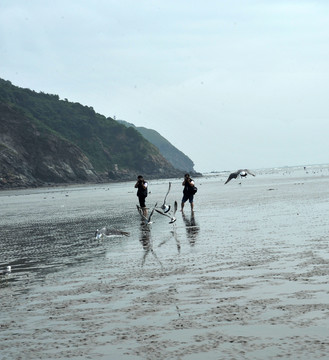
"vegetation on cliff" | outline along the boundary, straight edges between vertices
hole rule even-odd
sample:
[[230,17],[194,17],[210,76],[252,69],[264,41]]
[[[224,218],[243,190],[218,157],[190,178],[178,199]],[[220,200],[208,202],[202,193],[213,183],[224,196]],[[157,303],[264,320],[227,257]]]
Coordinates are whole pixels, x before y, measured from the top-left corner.
[[[48,154],[47,141],[58,139],[56,151],[60,152],[62,144],[70,144],[83,153],[90,163],[92,173],[104,176],[104,174],[110,178],[131,178],[138,173],[142,173],[150,177],[179,176],[181,172],[174,168],[161,154],[158,148],[149,142],[133,127],[126,127],[113,120],[97,113],[90,107],[60,99],[58,95],[40,93],[27,89],[20,88],[11,84],[11,82],[0,79],[0,100],[2,112],[1,122],[3,126],[7,123],[9,130],[10,116],[15,116],[15,122],[29,124],[34,130],[29,132],[31,151],[34,152],[34,140],[41,137],[45,138],[45,144],[40,150]],[[17,153],[21,151],[17,142],[14,138],[24,139],[23,134],[14,132],[22,132],[24,127],[16,126],[0,139],[0,148],[4,149],[8,148]],[[4,152],[0,152],[0,159]]]
[[166,139],[160,134],[157,131],[143,127],[138,127],[130,123],[123,120],[116,120],[120,123],[128,127],[132,127],[136,129],[142,136],[159,149],[161,153],[175,168],[183,171],[188,172],[194,173],[194,164],[192,160],[186,155],[174,146]]

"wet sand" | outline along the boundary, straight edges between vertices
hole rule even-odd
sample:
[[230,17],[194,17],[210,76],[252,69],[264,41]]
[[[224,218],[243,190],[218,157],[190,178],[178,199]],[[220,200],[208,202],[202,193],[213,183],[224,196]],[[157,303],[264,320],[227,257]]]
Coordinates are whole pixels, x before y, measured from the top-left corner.
[[[263,170],[254,178],[235,180],[224,186],[227,173],[196,180],[199,190],[196,196],[194,218],[187,204],[184,214],[178,212],[175,225],[168,224],[169,219],[158,214],[148,232],[141,226],[136,207],[137,200],[132,183],[57,189],[29,190],[1,193],[0,248],[0,266],[13,265],[12,275],[0,279],[1,320],[0,325],[0,359],[245,359],[327,359],[329,350],[329,290],[328,286],[329,264],[329,174],[328,166],[305,170],[301,168]],[[161,203],[168,187],[168,181],[151,181],[147,204]],[[105,225],[131,232],[131,236],[94,240],[95,229]],[[174,181],[167,202],[180,201],[182,192],[181,179]]]

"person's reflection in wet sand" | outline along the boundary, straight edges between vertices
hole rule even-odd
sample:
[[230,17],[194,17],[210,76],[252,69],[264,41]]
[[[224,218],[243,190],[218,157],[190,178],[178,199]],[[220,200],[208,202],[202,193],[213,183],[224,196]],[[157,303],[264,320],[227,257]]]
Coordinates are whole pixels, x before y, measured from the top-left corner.
[[194,212],[191,212],[191,215],[189,219],[186,216],[184,212],[182,212],[183,221],[184,221],[186,228],[187,236],[191,246],[193,247],[195,244],[200,228],[196,222]]
[[150,252],[151,252],[154,257],[160,265],[162,269],[163,267],[163,266],[161,262],[158,258],[156,254],[153,249],[153,245],[151,237],[151,233],[150,228],[148,228],[143,225],[141,227],[140,241],[143,247],[144,251],[144,253],[141,266],[143,267],[145,263],[146,259],[146,258]]

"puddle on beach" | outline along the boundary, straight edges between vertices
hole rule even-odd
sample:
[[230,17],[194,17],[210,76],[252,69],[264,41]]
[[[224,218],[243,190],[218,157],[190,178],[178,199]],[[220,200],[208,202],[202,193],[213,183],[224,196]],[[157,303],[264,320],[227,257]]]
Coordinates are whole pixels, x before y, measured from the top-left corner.
[[[275,358],[307,358],[311,352],[314,359],[327,356],[329,345],[327,338],[329,313],[327,280],[329,273],[328,235],[329,215],[329,170],[318,167],[306,174],[302,168],[261,171],[256,177],[233,181],[224,186],[227,174],[210,175],[196,180],[199,189],[195,199],[195,211],[192,217],[188,203],[183,214],[178,209],[175,224],[169,224],[170,219],[155,213],[149,230],[142,226],[136,207],[137,199],[132,182],[101,185],[9,191],[0,192],[0,263],[1,269],[11,264],[12,274],[0,277],[0,297],[2,310],[0,326],[0,359],[38,358],[51,359],[108,359],[109,355],[118,359],[200,359],[235,358],[252,359]],[[156,202],[161,205],[170,180],[151,181],[147,204],[151,209]],[[94,235],[96,230],[106,226],[130,232],[130,237],[116,236],[97,240]],[[180,202],[182,194],[181,179],[175,179],[167,199],[167,203]]]

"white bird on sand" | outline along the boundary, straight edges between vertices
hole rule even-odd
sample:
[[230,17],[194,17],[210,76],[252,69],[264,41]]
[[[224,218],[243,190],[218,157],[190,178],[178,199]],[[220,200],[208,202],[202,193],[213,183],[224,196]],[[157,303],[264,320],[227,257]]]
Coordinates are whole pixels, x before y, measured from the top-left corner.
[[130,234],[131,233],[127,232],[111,228],[103,227],[101,230],[97,229],[95,233],[95,237],[96,239],[100,239],[104,237],[124,236],[129,236]]
[[137,209],[140,215],[142,220],[145,225],[149,225],[153,223],[151,220],[156,206],[157,206],[157,203],[156,203],[149,215],[147,218],[143,213],[143,211],[140,206],[136,205],[137,207]]
[[230,174],[228,178],[225,183],[226,184],[232,179],[234,178],[235,180],[238,176],[242,177],[246,177],[248,173],[249,174],[253,176],[257,176],[249,170],[247,169],[240,169]]
[[156,209],[155,210],[160,214],[166,216],[171,219],[169,223],[174,223],[176,221],[175,214],[177,210],[178,204],[177,206],[177,201],[175,201],[174,206],[174,211],[172,217],[171,215],[160,211]]
[[11,266],[7,266],[5,270],[0,271],[0,276],[3,276],[11,273]]
[[163,205],[161,205],[161,208],[165,214],[166,213],[169,212],[169,211],[171,207],[171,206],[166,204],[166,199],[170,191],[171,187],[171,182],[169,182],[169,187],[164,199]]

